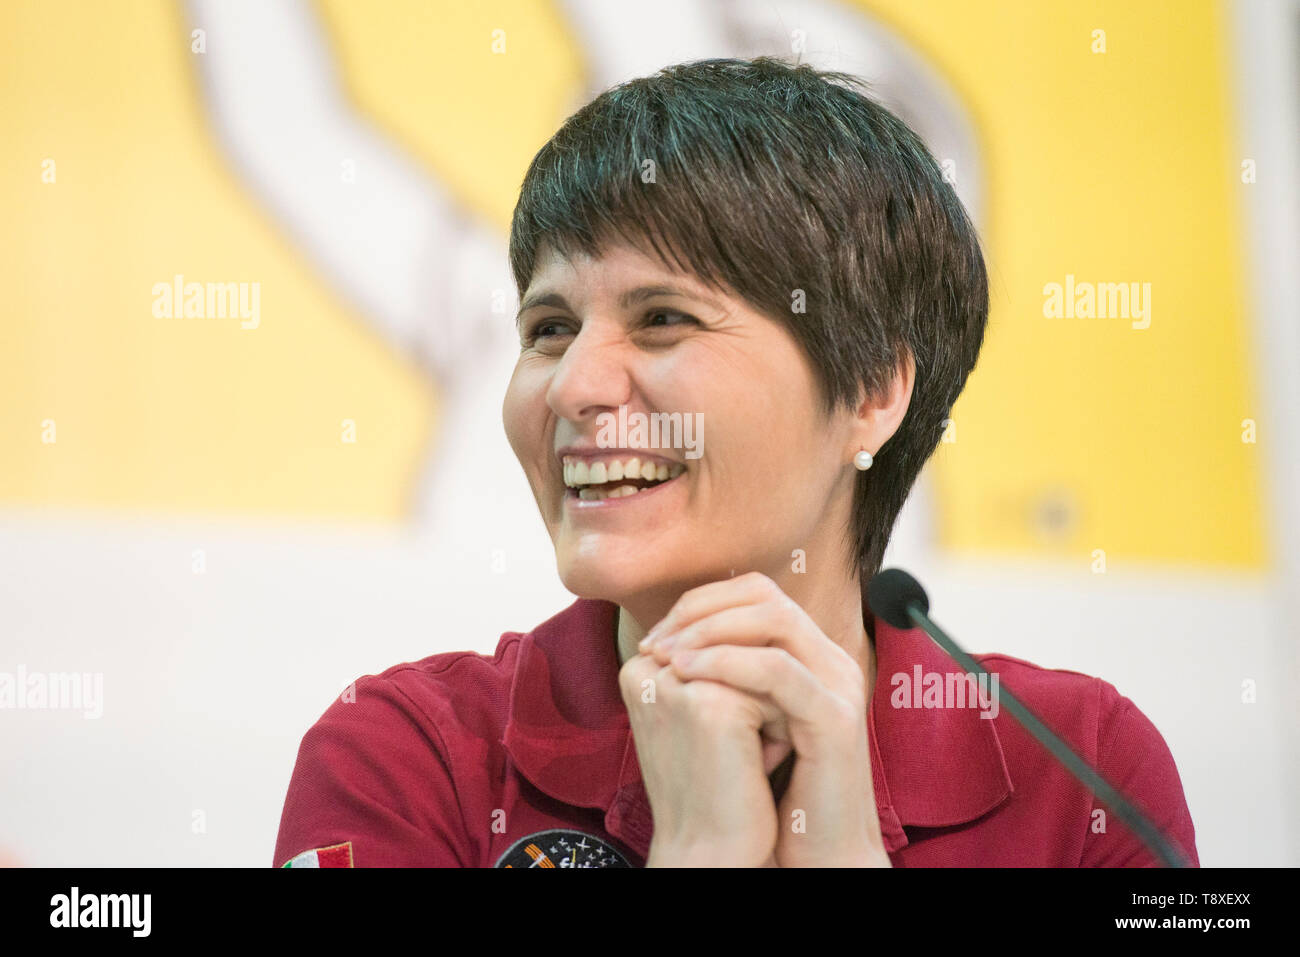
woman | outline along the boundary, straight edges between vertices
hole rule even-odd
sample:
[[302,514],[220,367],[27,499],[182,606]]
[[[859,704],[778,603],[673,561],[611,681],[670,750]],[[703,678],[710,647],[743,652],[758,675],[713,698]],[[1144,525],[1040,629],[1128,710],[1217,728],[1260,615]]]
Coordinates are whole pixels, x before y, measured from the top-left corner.
[[[358,680],[354,699],[335,702],[305,737],[283,812],[276,865],[646,866],[1136,865],[1154,860],[986,694],[969,703],[921,700],[920,680],[956,669],[920,632],[893,629],[865,608],[862,586],[879,567],[894,521],[977,359],[987,319],[987,279],[976,233],[931,156],[904,124],[858,91],[852,78],[763,59],[695,61],[610,89],[570,118],[530,164],[513,220],[510,255],[520,294],[520,357],[504,401],[504,425],[552,538],[561,582],[581,599],[528,634],[504,634],[494,657],[444,653]],[[1195,859],[1193,828],[1170,752],[1154,726],[1107,682],[999,656],[980,660]]]

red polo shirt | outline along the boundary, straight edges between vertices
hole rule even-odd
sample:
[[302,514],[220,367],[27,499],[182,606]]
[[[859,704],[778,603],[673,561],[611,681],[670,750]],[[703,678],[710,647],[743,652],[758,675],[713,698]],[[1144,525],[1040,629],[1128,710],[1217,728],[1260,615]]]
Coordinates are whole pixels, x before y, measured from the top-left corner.
[[[505,633],[492,657],[466,652],[439,654],[357,680],[354,701],[335,700],[302,740],[283,810],[274,861],[277,866],[334,866],[643,866],[652,836],[652,818],[618,681],[615,604],[580,600],[527,634]],[[1157,862],[1115,816],[1096,807],[1091,795],[1003,710],[990,720],[975,707],[901,707],[920,704],[893,676],[960,673],[960,669],[919,629],[900,631],[877,619],[874,624],[878,677],[867,719],[875,799],[885,845],[894,866],[1154,866]],[[1135,705],[1104,680],[995,654],[975,658],[1143,811],[1197,864],[1193,826],[1172,755],[1159,732]]]

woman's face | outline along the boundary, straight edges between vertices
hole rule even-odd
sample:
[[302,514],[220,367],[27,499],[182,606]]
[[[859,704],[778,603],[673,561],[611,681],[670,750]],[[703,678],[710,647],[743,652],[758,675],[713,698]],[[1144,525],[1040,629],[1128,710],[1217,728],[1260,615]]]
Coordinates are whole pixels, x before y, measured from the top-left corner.
[[[848,558],[846,533],[856,472],[851,462],[863,427],[848,410],[825,417],[810,364],[784,327],[736,298],[717,293],[692,276],[675,273],[630,246],[608,247],[602,257],[566,260],[544,247],[520,310],[521,352],[502,409],[508,439],[526,474],[554,544],[561,581],[576,595],[649,608],[671,602],[686,588],[756,569],[785,582],[801,548],[806,569],[839,568]],[[683,425],[676,430],[652,427],[672,413]]]

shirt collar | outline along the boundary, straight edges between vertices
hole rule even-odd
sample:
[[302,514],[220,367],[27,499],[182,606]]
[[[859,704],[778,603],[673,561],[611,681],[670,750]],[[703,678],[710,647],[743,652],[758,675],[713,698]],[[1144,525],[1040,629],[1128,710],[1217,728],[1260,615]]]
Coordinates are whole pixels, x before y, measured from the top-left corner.
[[[648,849],[651,822],[628,719],[619,688],[615,603],[581,598],[521,638],[503,743],[519,771],[537,788],[568,805],[605,809],[608,823],[629,832],[622,835],[643,857]],[[919,629],[897,629],[880,619],[874,621],[877,673],[868,723],[872,780],[886,851],[893,852],[909,843],[903,827],[944,827],[970,822],[1002,803],[1014,790],[993,720],[982,718],[977,708],[895,708],[890,700],[902,674],[911,682],[919,674],[959,672],[959,667]]]
[[572,806],[609,808],[618,790],[630,725],[618,684],[618,663],[615,628],[617,605],[604,601],[580,599],[521,638],[503,743],[519,770],[540,790]]
[[[887,818],[882,807],[890,807],[900,826],[945,827],[966,823],[984,815],[1003,802],[1015,790],[993,719],[985,718],[977,707],[894,707],[895,700],[906,704],[900,676],[906,676],[908,688],[927,675],[966,674],[921,628],[899,629],[876,617],[874,624],[877,672],[869,719],[872,747],[872,772],[883,828]],[[894,837],[898,848],[908,843],[905,834]]]

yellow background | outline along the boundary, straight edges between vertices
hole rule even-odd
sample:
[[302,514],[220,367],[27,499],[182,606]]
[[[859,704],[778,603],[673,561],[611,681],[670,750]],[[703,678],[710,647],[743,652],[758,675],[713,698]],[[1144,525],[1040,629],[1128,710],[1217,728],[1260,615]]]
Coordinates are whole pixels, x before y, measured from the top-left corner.
[[[937,525],[944,545],[960,551],[1079,557],[1103,547],[1109,559],[1261,567],[1266,559],[1257,446],[1241,442],[1241,419],[1259,417],[1246,309],[1240,224],[1242,195],[1226,31],[1219,4],[1186,0],[1088,3],[863,0],[862,6],[893,25],[952,82],[975,120],[986,172],[984,236],[994,298],[989,335],[979,365],[954,412],[957,441],[936,453]],[[187,29],[178,6],[159,0],[100,3],[12,0],[0,6],[0,115],[6,128],[0,159],[0,278],[5,294],[0,351],[0,504],[401,521],[436,421],[436,391],[406,360],[390,351],[330,292],[223,163],[201,107]],[[557,9],[541,2],[450,4],[329,0],[320,5],[354,103],[505,233],[523,168],[582,95],[582,56]],[[234,320],[170,321],[152,316],[152,286],[176,275],[262,283],[261,327],[242,331]],[[1140,332],[1126,320],[1044,319],[1042,287],[1069,274],[1080,281],[1151,282],[1152,322]],[[1059,488],[1075,518],[1051,534],[1034,516]],[[343,418],[356,419],[363,443],[339,442]],[[490,54],[490,33],[507,30],[508,55]],[[1094,29],[1106,30],[1107,53],[1091,53]],[[45,419],[56,421],[58,442],[40,442]],[[41,183],[45,159],[57,162],[57,183]]]

